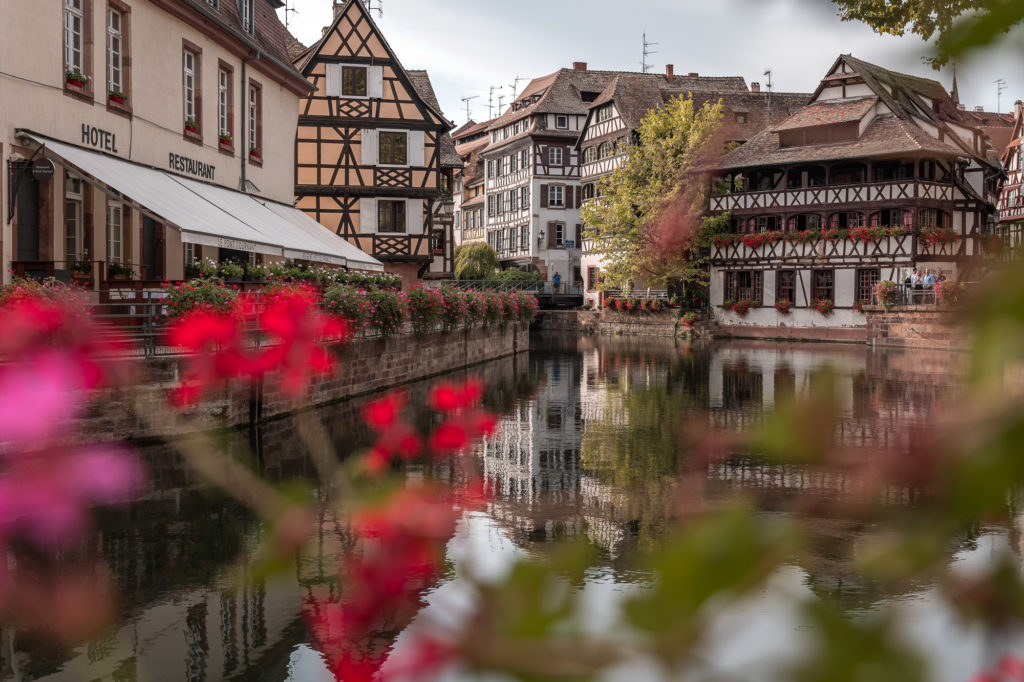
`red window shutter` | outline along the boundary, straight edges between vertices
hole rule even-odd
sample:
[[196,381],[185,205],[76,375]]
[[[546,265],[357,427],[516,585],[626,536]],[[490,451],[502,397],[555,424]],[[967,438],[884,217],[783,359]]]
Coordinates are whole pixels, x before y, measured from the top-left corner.
[[541,207],[546,208],[548,207],[548,185],[542,184],[540,187],[540,203]]

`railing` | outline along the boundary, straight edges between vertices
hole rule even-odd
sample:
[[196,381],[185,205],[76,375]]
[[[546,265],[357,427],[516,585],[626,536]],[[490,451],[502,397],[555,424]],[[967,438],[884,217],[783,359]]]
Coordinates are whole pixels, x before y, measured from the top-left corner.
[[710,197],[710,210],[715,211],[763,209],[802,206],[928,199],[951,201],[956,197],[955,184],[931,181],[909,180],[897,180],[884,182],[827,186],[808,188],[750,191],[741,191],[716,195]]
[[[710,250],[712,260],[745,260],[755,258],[761,261],[826,258],[859,260],[864,257],[902,258],[909,262],[914,253],[914,234],[908,233],[902,235],[866,242],[848,238],[838,239],[816,239],[805,242],[789,241],[785,238],[766,242],[754,247],[739,243],[713,245]],[[919,249],[923,251],[927,246],[929,255],[950,255],[956,252],[960,242],[952,244],[938,244],[931,247],[919,242]]]
[[606,298],[624,298],[647,299],[652,299],[669,298],[668,293],[666,289],[654,289],[650,288],[642,289],[634,289],[624,292],[620,289],[606,289],[604,292]]
[[453,288],[480,291],[521,291],[541,296],[582,296],[584,292],[584,284],[580,282],[569,283],[561,280],[557,287],[552,281],[522,281],[490,280],[433,280],[425,283],[434,287],[449,286]]

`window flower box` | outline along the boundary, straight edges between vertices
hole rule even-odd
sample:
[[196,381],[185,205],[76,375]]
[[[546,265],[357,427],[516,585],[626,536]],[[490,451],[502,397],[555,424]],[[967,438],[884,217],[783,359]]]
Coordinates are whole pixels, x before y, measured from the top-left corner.
[[254,147],[249,150],[249,156],[251,160],[258,162],[262,162],[262,157],[261,152],[259,148]]
[[125,94],[119,91],[110,91],[108,95],[109,101],[116,104],[121,106],[125,106],[127,98]]
[[198,124],[194,118],[189,118],[185,120],[184,127],[184,131],[191,133],[198,134],[199,132]]
[[828,316],[831,315],[834,309],[834,300],[827,298],[818,298],[813,301],[813,308],[819,313],[824,316]]
[[780,313],[784,314],[788,314],[793,306],[793,301],[786,299],[776,299],[774,306],[776,310]]
[[218,137],[218,141],[220,146],[225,147],[229,147],[232,145],[233,139],[231,135],[226,133],[221,133]]
[[88,81],[88,77],[83,74],[78,69],[70,69],[66,71],[66,84],[80,89],[84,88]]

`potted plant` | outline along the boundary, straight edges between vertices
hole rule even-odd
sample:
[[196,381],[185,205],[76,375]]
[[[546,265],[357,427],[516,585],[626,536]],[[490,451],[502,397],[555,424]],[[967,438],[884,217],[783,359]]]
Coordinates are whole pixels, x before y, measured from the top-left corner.
[[881,280],[875,284],[872,291],[875,299],[880,305],[887,307],[897,305],[899,298],[899,285],[895,282],[891,280]]
[[788,314],[794,304],[792,300],[783,298],[779,299],[776,299],[774,306],[777,311],[784,314]]
[[260,264],[251,265],[247,264],[245,266],[245,279],[249,281],[263,281],[267,279],[268,271],[264,265]]
[[186,132],[195,133],[199,132],[197,121],[192,117],[185,119],[184,128]]
[[834,307],[834,301],[829,298],[818,298],[813,301],[813,308],[825,317],[833,313]]
[[959,303],[961,295],[964,289],[964,284],[955,279],[946,279],[936,284],[934,288],[935,297],[938,303],[944,305],[955,305]]
[[84,251],[80,260],[76,259],[70,265],[70,270],[80,276],[91,276],[93,269],[93,263],[89,258],[88,251]]
[[109,101],[122,106],[126,105],[126,96],[123,92],[116,90],[111,90],[108,94]]
[[257,147],[250,147],[249,153],[250,159],[255,161],[262,162],[261,150]]
[[219,273],[225,280],[237,282],[242,281],[245,274],[245,270],[242,265],[229,260],[220,264],[219,269]]
[[108,278],[114,280],[121,280],[134,279],[136,275],[134,271],[131,267],[120,263],[113,262],[108,265]]
[[233,139],[230,133],[223,132],[219,134],[218,139],[219,145],[225,147],[231,147]]
[[80,89],[85,87],[88,81],[88,77],[81,73],[79,69],[75,68],[66,70],[66,82],[67,84]]

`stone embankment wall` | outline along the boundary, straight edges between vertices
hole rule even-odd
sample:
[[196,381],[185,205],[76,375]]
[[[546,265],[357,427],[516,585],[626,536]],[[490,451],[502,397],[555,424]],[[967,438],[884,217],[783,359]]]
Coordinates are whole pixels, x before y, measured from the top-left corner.
[[866,336],[868,345],[949,350],[969,350],[973,337],[967,327],[963,324],[957,311],[929,306],[902,306],[886,308],[874,306],[865,308],[867,323]]
[[608,310],[599,311],[577,310],[565,311],[543,311],[539,313],[532,327],[535,331],[550,332],[572,332],[672,337],[687,333],[687,328],[679,320],[679,312],[676,308],[658,312],[634,312],[630,313]]
[[406,335],[385,339],[363,339],[354,341],[338,349],[338,361],[333,376],[315,379],[307,392],[297,398],[284,394],[272,378],[261,385],[240,382],[208,395],[196,406],[181,410],[169,408],[169,392],[179,384],[187,371],[189,358],[185,356],[162,357],[136,361],[136,382],[133,387],[113,389],[93,402],[82,424],[83,435],[93,438],[112,439],[172,436],[222,427],[257,423],[311,407],[348,399],[375,391],[454,371],[529,350],[529,330],[517,324],[503,329],[476,329],[419,336]]

